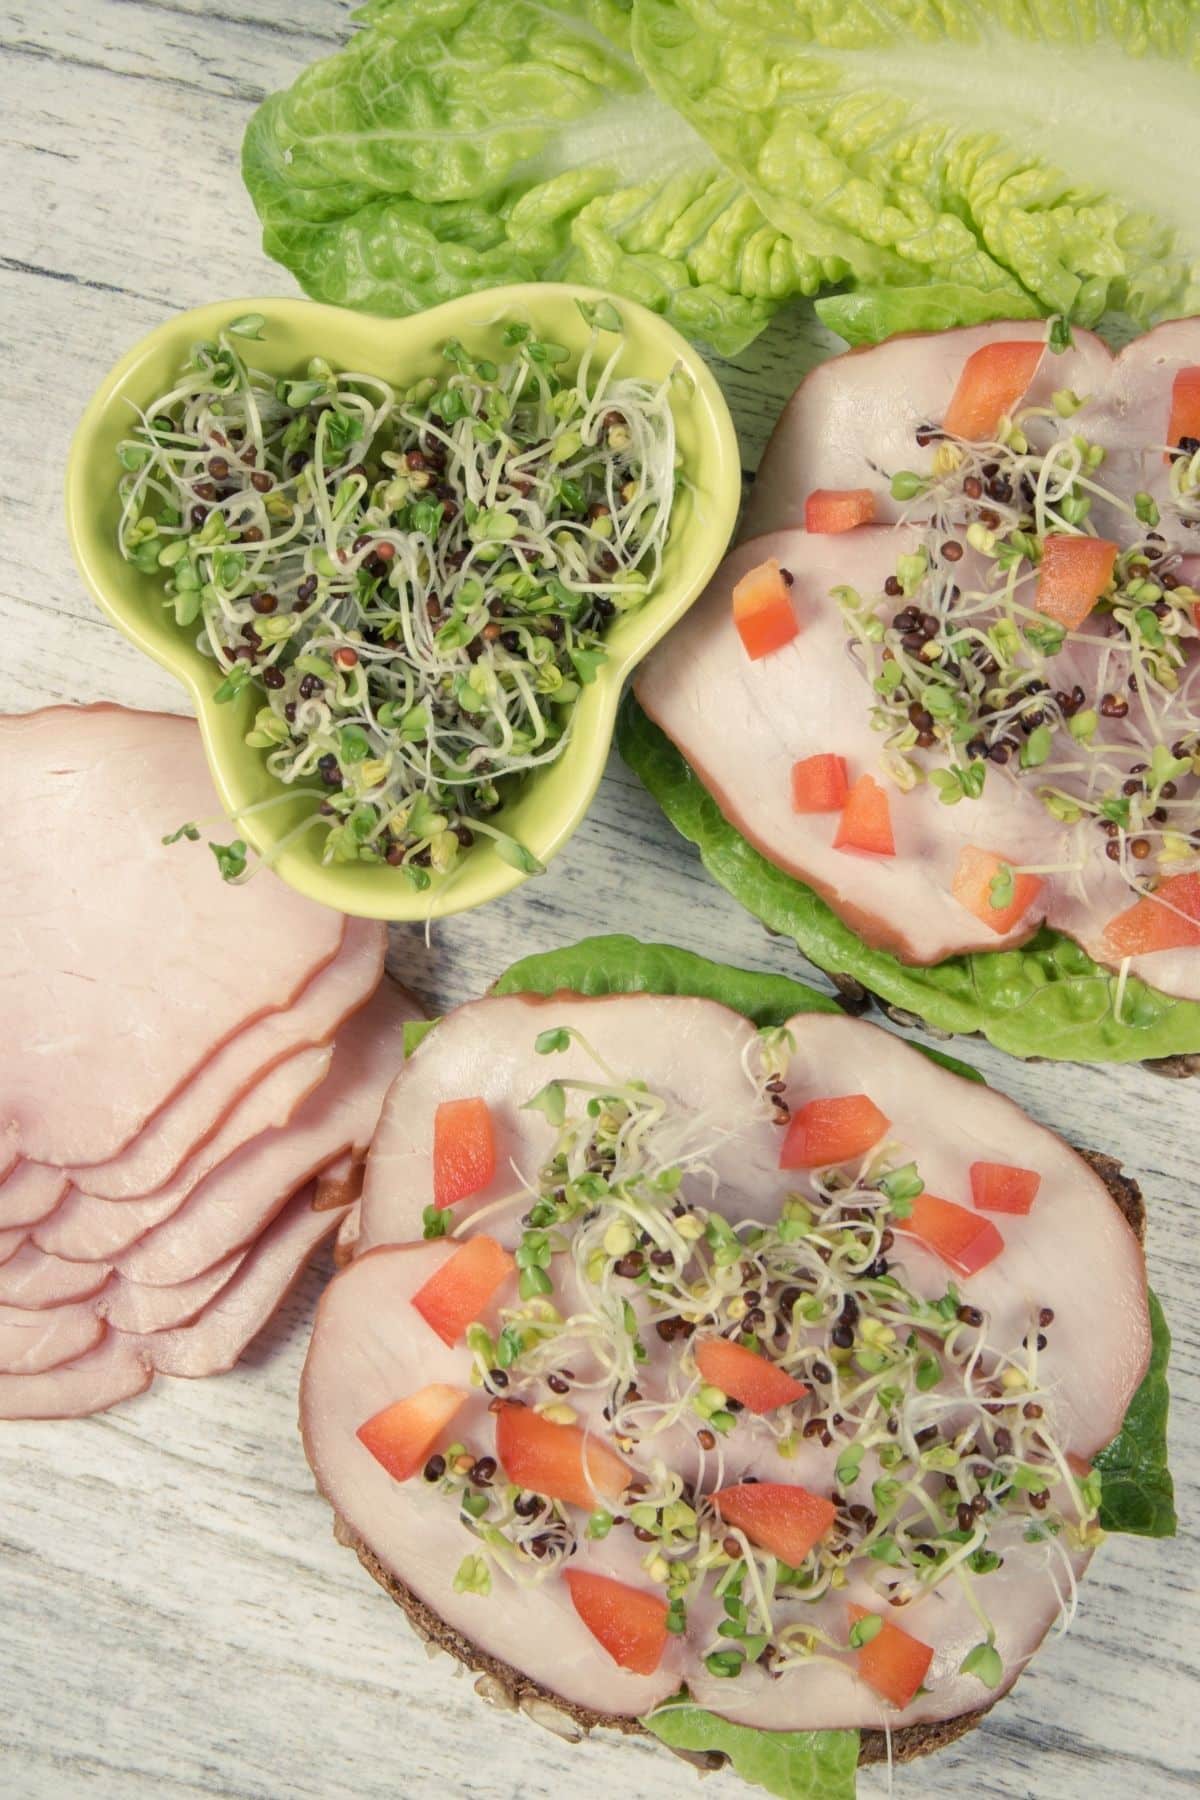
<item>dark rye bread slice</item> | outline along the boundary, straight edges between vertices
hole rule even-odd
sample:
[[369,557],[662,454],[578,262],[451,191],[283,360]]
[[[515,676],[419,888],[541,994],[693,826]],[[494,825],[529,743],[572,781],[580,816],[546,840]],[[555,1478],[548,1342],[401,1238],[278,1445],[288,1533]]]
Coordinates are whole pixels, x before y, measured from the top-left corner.
[[[650,1735],[636,1718],[603,1713],[566,1701],[513,1666],[494,1658],[449,1625],[383,1566],[368,1545],[335,1513],[333,1529],[337,1542],[355,1551],[360,1563],[405,1613],[410,1625],[431,1652],[443,1651],[477,1676],[476,1691],[490,1704],[504,1710],[522,1711],[534,1722],[570,1741],[577,1741],[593,1728],[608,1728],[630,1735]],[[976,1727],[995,1702],[948,1720],[903,1727],[890,1733],[891,1760],[904,1762],[943,1749]],[[1098,1175],[1140,1243],[1144,1241],[1145,1205],[1138,1183],[1123,1173],[1119,1161],[1099,1151],[1081,1150],[1077,1153]],[[859,1762],[862,1767],[888,1759],[888,1733],[868,1729],[861,1732]],[[718,1769],[726,1759],[718,1752],[699,1753],[675,1752],[704,1769]]]

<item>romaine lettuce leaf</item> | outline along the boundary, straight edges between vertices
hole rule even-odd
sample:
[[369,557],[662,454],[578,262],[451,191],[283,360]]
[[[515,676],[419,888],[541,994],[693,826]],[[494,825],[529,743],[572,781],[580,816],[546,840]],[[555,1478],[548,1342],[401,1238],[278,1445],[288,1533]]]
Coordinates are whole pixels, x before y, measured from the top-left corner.
[[[603,935],[582,940],[574,945],[532,955],[511,966],[491,989],[495,994],[530,993],[550,995],[563,989],[583,996],[646,992],[665,995],[687,995],[714,1000],[744,1015],[758,1027],[781,1025],[800,1012],[840,1013],[843,1009],[830,996],[785,976],[744,970],[662,943],[646,943],[627,935]],[[981,1083],[983,1078],[976,1069],[932,1047],[918,1044],[922,1054],[965,1079]],[[405,1028],[406,1055],[410,1029],[423,1035],[429,1027],[422,1022]]]
[[[1011,311],[1031,304],[1093,324],[1107,307],[1123,308],[1139,321],[1195,311],[1200,303],[1200,217],[1191,176],[1200,155],[1200,11],[1172,0],[1093,0],[1079,7],[1009,0],[635,0],[633,50],[656,91],[701,133],[775,224],[806,248],[844,263],[880,306],[880,290],[942,284],[1012,298]],[[901,316],[921,318],[920,293],[910,293]],[[955,323],[978,315],[978,303],[955,311]]]
[[1045,929],[1023,948],[952,957],[928,969],[903,964],[888,952],[866,946],[811,889],[771,864],[735,830],[674,746],[628,695],[620,713],[617,742],[624,758],[652,794],[677,830],[697,847],[707,869],[734,897],[772,930],[792,938],[805,956],[829,973],[850,975],[887,1003],[925,1020],[932,1028],[958,1033],[981,1033],[1008,1054],[1090,1062],[1120,1062],[1200,1052],[1200,1004],[1172,999],[1130,979],[1116,1012],[1117,980],[1069,939]]
[[1170,1395],[1166,1375],[1172,1339],[1157,1295],[1150,1291],[1149,1300],[1153,1350],[1148,1370],[1131,1402],[1118,1437],[1094,1458],[1102,1477],[1100,1521],[1105,1530],[1152,1537],[1174,1536],[1177,1527],[1173,1481],[1168,1464],[1167,1427]]
[[685,1694],[641,1720],[648,1729],[672,1748],[694,1752],[717,1752],[726,1756],[736,1774],[782,1800],[854,1800],[860,1739],[858,1730],[791,1732],[774,1732],[736,1725],[692,1704]]
[[253,116],[243,146],[243,175],[263,225],[264,245],[315,298],[379,313],[405,314],[470,291],[510,281],[560,278],[588,282],[638,299],[722,355],[733,355],[761,331],[778,305],[793,294],[812,294],[830,278],[828,267],[769,223],[702,138],[650,91],[630,53],[628,7],[610,0],[380,0],[357,14],[366,27],[344,49],[307,69],[289,91],[271,96]]

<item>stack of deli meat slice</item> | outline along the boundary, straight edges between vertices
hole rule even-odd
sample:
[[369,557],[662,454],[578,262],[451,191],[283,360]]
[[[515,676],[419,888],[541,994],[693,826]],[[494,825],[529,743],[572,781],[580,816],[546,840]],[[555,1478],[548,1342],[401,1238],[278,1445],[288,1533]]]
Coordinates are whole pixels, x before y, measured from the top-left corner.
[[419,1010],[384,974],[386,927],[337,914],[295,894],[265,870],[235,887],[224,883],[204,842],[163,843],[181,824],[213,815],[214,798],[196,725],[183,719],[102,706],[0,718],[0,747],[11,795],[0,830],[7,875],[0,906],[0,1014],[5,1024],[0,1079],[0,1417],[65,1417],[101,1410],[146,1388],[156,1373],[198,1377],[230,1368],[355,1198],[359,1165],[403,1053],[403,1027]]

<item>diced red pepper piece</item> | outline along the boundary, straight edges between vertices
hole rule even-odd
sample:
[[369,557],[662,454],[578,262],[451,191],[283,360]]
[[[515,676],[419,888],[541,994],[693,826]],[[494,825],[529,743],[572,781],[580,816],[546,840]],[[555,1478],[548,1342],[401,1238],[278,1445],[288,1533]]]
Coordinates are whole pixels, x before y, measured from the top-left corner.
[[849,789],[845,759],[839,755],[821,753],[793,763],[791,774],[792,806],[797,813],[840,812],[845,804]]
[[[858,1675],[871,1687],[898,1708],[902,1709],[911,1703],[924,1681],[934,1654],[931,1647],[885,1619],[881,1628],[869,1642],[855,1652]],[[869,1609],[851,1603],[849,1610],[852,1625],[869,1616]]]
[[805,529],[812,534],[839,534],[873,522],[875,517],[875,497],[870,489],[838,490],[817,489],[808,494],[805,504]]
[[865,1094],[810,1100],[794,1112],[785,1135],[779,1165],[782,1169],[821,1168],[858,1159],[881,1140],[891,1122]]
[[708,1338],[695,1347],[695,1361],[704,1381],[740,1403],[751,1413],[762,1415],[797,1401],[809,1392],[808,1387],[788,1374],[767,1358],[741,1345],[722,1338]]
[[479,1097],[441,1102],[436,1109],[434,1125],[434,1206],[440,1209],[448,1208],[488,1186],[495,1174],[495,1143],[492,1116],[486,1101]]
[[1170,418],[1167,437],[1168,449],[1163,461],[1170,463],[1173,453],[1184,438],[1200,440],[1200,366],[1180,369],[1175,376],[1172,389]]
[[791,1567],[798,1567],[832,1525],[837,1513],[833,1502],[798,1485],[755,1481],[718,1490],[711,1496],[722,1521],[744,1532],[751,1542],[781,1559]]
[[[952,886],[954,899],[1000,936],[1010,931],[1030,908],[1044,885],[1039,876],[1017,873],[1005,859],[994,853],[968,844],[961,851]],[[1012,899],[1004,905],[994,906],[991,899],[993,879],[1004,876],[1005,870],[1012,873]]]
[[652,1675],[659,1665],[667,1640],[668,1605],[659,1595],[583,1569],[567,1569],[564,1574],[576,1612],[591,1633],[617,1665],[641,1675]]
[[502,1405],[496,1413],[496,1447],[498,1459],[509,1479],[520,1487],[539,1494],[593,1510],[599,1501],[618,1500],[633,1478],[633,1471],[625,1461],[593,1434],[587,1434],[578,1426],[555,1423],[527,1407],[509,1402]]
[[1052,533],[1044,539],[1035,597],[1036,610],[1069,630],[1078,630],[1111,580],[1119,547],[1115,542],[1097,538]]
[[747,654],[753,660],[757,660],[781,648],[797,635],[799,627],[792,605],[789,586],[777,560],[772,558],[753,568],[737,582],[733,590],[733,619]]
[[395,1480],[405,1481],[422,1469],[435,1445],[468,1398],[466,1390],[444,1384],[436,1383],[425,1386],[413,1394],[390,1405],[363,1423],[356,1432],[357,1438]]
[[1146,895],[1110,920],[1105,932],[1105,939],[1113,955],[1120,958],[1200,945],[1200,872],[1172,876],[1160,882],[1151,895]]
[[942,423],[943,430],[952,436],[975,441],[993,439],[1002,417],[1011,415],[1032,381],[1044,349],[1041,341],[987,343],[967,358]]
[[422,1286],[412,1298],[412,1305],[449,1347],[459,1341],[470,1324],[480,1320],[497,1291],[515,1273],[515,1259],[490,1237],[482,1235],[467,1240]]
[[895,848],[888,798],[884,790],[872,776],[863,774],[856,782],[848,794],[833,842],[835,848],[860,850],[886,856],[895,855]]
[[911,1216],[901,1222],[900,1228],[916,1237],[963,1276],[972,1275],[991,1263],[1004,1250],[1004,1240],[995,1225],[972,1210],[923,1192],[913,1201]]
[[1037,1172],[1010,1165],[988,1162],[976,1162],[971,1165],[969,1172],[974,1205],[978,1210],[1019,1214],[1028,1214],[1039,1191],[1042,1177]]

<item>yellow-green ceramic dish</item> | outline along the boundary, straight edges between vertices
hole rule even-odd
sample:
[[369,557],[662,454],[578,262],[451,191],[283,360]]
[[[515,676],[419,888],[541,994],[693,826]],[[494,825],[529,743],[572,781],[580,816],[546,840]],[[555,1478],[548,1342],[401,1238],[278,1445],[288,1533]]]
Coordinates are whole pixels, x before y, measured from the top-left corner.
[[[118,549],[117,443],[130,432],[134,406],[146,407],[172,385],[194,342],[212,338],[242,313],[261,313],[267,321],[262,341],[247,347],[256,365],[280,374],[298,371],[313,354],[405,385],[443,367],[439,349],[456,336],[475,354],[503,360],[502,328],[515,319],[568,348],[575,363],[591,337],[576,301],[605,298],[593,290],[561,284],[523,284],[467,296],[409,319],[385,320],[300,300],[243,298],[182,313],[146,336],[109,374],[86,409],[72,445],[67,470],[67,518],[72,547],[85,581],[102,609],[124,634],[182,681],[194,702],[219,797],[245,839],[267,856],[312,805],[300,798],[242,819],[244,810],[283,790],[266,769],[263,753],[243,742],[258,703],[250,690],[231,703],[213,703],[220,673],[163,603],[161,576],[138,573]],[[672,403],[686,484],[677,495],[658,588],[639,612],[616,619],[606,638],[610,658],[576,703],[572,730],[562,757],[526,780],[496,821],[545,863],[559,851],[579,824],[601,779],[624,677],[697,597],[718,563],[732,532],[741,491],[736,435],[720,389],[698,353],[661,319],[628,300],[616,302],[624,324],[620,373],[661,379],[678,364],[691,379],[673,383]],[[525,878],[481,842],[465,854],[452,874],[418,893],[398,870],[378,865],[321,863],[321,831],[313,830],[283,852],[274,866],[295,889],[347,913],[392,920],[425,919],[468,909],[500,896]]]

